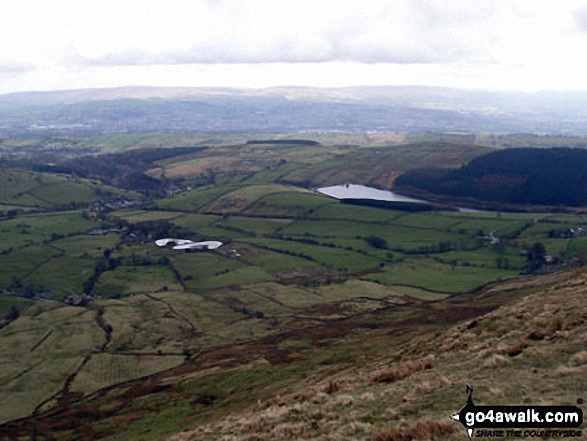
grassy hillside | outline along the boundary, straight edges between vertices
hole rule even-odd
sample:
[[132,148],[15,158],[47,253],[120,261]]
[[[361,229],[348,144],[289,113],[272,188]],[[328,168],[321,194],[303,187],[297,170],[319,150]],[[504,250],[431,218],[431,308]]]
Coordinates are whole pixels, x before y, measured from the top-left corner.
[[[467,440],[463,427],[448,418],[466,403],[465,385],[474,386],[476,404],[575,404],[586,384],[587,357],[583,343],[587,334],[583,288],[586,271],[576,270],[524,280],[517,280],[494,285],[471,296],[458,296],[428,307],[396,306],[343,321],[335,321],[294,332],[259,338],[255,343],[228,345],[196,354],[192,360],[159,375],[102,390],[82,400],[74,399],[41,414],[36,424],[40,435],[63,439],[169,439],[173,441],[236,439],[364,439],[393,440],[410,439]],[[146,355],[126,357],[105,354],[93,356],[82,368],[71,386],[72,392],[96,390],[103,385],[171,367],[178,358]],[[25,433],[31,421],[27,419],[0,427],[2,435]],[[118,323],[111,315],[108,322]]]
[[10,213],[60,209],[86,205],[91,202],[119,195],[132,196],[116,188],[104,185],[95,181],[84,180],[67,175],[48,173],[40,173],[16,169],[0,168],[0,216]]
[[[583,343],[587,336],[586,315],[587,302],[584,295],[585,271],[576,271],[541,278],[531,282],[513,282],[495,286],[479,295],[483,297],[506,291],[513,297],[525,291],[526,295],[515,302],[441,331],[428,329],[409,341],[401,343],[389,332],[372,332],[360,338],[350,338],[341,345],[344,349],[354,346],[355,351],[365,347],[367,335],[370,345],[377,346],[390,342],[385,355],[369,352],[353,360],[314,368],[309,374],[297,376],[273,396],[247,405],[242,409],[216,415],[193,430],[170,437],[170,441],[244,439],[338,439],[402,440],[407,439],[468,440],[463,426],[449,419],[449,415],[458,411],[466,402],[465,385],[474,386],[475,403],[486,405],[541,404],[574,405],[587,387],[587,354]],[[249,369],[259,373],[268,368],[258,365]]]

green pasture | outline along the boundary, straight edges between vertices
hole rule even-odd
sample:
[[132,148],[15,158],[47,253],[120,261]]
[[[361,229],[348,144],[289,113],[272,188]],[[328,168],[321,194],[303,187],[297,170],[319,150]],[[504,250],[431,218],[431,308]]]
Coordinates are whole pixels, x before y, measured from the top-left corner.
[[165,211],[151,210],[118,210],[115,215],[116,217],[127,221],[130,223],[134,223],[151,221],[166,220],[176,219],[177,218],[186,215],[182,212]]
[[[335,244],[338,237],[349,238],[376,236],[381,237],[387,241],[389,249],[400,251],[417,251],[423,247],[429,247],[432,252],[440,250],[441,243],[449,244],[453,247],[459,247],[462,242],[468,243],[469,239],[458,234],[442,231],[433,230],[426,228],[411,228],[406,226],[386,224],[366,223],[350,221],[334,221],[300,220],[281,230],[280,234],[301,237],[314,237],[331,239]],[[435,246],[435,251],[430,248]]]
[[[375,248],[360,237],[352,237],[354,238],[346,237],[337,237],[333,239],[329,238],[318,238],[317,240],[321,246],[326,246],[331,247],[334,245],[339,248],[342,248],[349,251],[353,251],[383,261],[398,260],[405,254],[397,250],[383,249],[379,249]],[[306,238],[297,238],[303,240]]]
[[114,384],[150,375],[171,368],[180,364],[184,361],[185,357],[177,355],[169,355],[165,356],[153,355],[121,355],[115,354],[102,353],[93,355],[89,362],[79,372],[71,386],[71,390],[77,392],[90,393],[101,388]]
[[46,263],[36,269],[25,281],[25,286],[30,280],[39,290],[51,292],[57,298],[62,298],[72,294],[81,294],[84,281],[93,274],[95,263],[94,259],[83,259],[66,256],[61,256],[50,260]]
[[184,282],[188,289],[209,289],[229,286],[246,285],[273,280],[273,276],[258,267],[252,266],[250,267],[246,267],[234,269],[227,272],[209,277],[194,279]]
[[74,257],[80,257],[87,256],[91,258],[97,258],[101,257],[106,249],[113,249],[120,240],[119,234],[115,233],[109,233],[105,235],[80,235],[63,238],[52,242],[53,247],[65,252],[68,255]]
[[[226,305],[230,305],[238,311],[238,308],[245,308],[253,314],[258,311],[262,312],[265,319],[286,318],[292,313],[293,309],[288,306],[283,304],[276,299],[276,291],[272,291],[272,295],[267,295],[262,291],[263,287],[268,286],[275,287],[277,290],[281,288],[286,289],[281,285],[271,282],[266,283],[250,285],[238,291],[227,289],[214,291],[213,296],[214,300],[219,301]],[[289,287],[294,294],[296,287]],[[241,312],[242,318],[244,316]]]
[[244,231],[253,235],[261,236],[270,235],[290,224],[292,220],[261,218],[254,218],[234,216],[230,216],[216,223],[215,226],[217,226]]
[[521,228],[527,221],[514,220],[488,219],[467,219],[455,224],[451,229],[454,231],[460,231],[470,235],[489,235],[492,231],[496,237],[500,237],[506,235],[510,232]]
[[31,205],[42,204],[42,202],[27,193],[34,189],[45,185],[57,183],[65,181],[64,177],[60,179],[55,175],[46,175],[38,173],[13,169],[6,169],[2,168],[0,171],[0,202],[8,204],[21,205]]
[[521,238],[520,240],[522,247],[529,248],[537,242],[543,243],[546,251],[546,255],[558,256],[563,254],[569,257],[573,256],[575,254],[568,254],[567,250],[570,244],[573,239],[554,238],[554,239],[546,237],[535,237]]
[[508,267],[513,270],[520,270],[527,263],[525,257],[519,255],[520,248],[509,247],[501,248],[487,244],[474,250],[462,250],[450,251],[443,253],[434,256],[446,263],[453,263],[460,266],[470,266],[490,268],[495,268],[499,265],[503,268]]
[[[203,333],[195,340],[185,339],[185,344],[194,349],[212,345],[232,343],[274,332],[268,320],[252,317],[227,305],[231,302],[223,302],[226,291],[220,290],[209,294],[204,297],[194,293],[176,293],[158,294],[157,296],[178,311],[196,327],[196,331]],[[237,292],[231,291],[237,297],[241,291]],[[246,289],[241,292],[246,293]]]
[[323,164],[327,160],[331,159],[334,155],[325,146],[301,146],[301,148],[291,148],[284,152],[280,152],[280,158],[284,158],[289,162],[291,162],[304,165],[305,167],[314,165],[315,164]]
[[337,203],[333,200],[325,196],[310,193],[288,192],[273,194],[263,197],[243,211],[244,214],[254,216],[283,218],[300,217],[309,214],[314,210],[323,205]]
[[172,312],[167,304],[145,295],[137,295],[118,300],[103,300],[98,304],[104,309],[103,320],[112,328],[111,341],[105,350],[111,353],[119,353],[123,355],[129,352],[145,354],[170,354],[181,355],[182,349],[185,345],[184,341],[185,331],[189,329],[183,319]]
[[404,303],[401,299],[402,294],[395,287],[391,287],[375,283],[370,281],[357,279],[351,279],[343,283],[321,286],[313,289],[323,300],[332,301],[349,300],[365,298],[380,300],[385,300],[390,303],[399,304]]
[[292,163],[287,163],[285,164],[270,164],[264,169],[255,173],[254,175],[246,180],[246,183],[250,185],[261,184],[268,184],[276,182],[282,177],[296,170],[300,169],[304,165]]
[[211,202],[225,194],[230,192],[236,189],[236,186],[213,186],[209,187],[204,187],[184,192],[165,199],[160,199],[152,203],[152,207],[161,210],[193,211],[197,211],[203,206]]
[[131,192],[127,192],[108,186],[104,186],[96,182],[74,178],[70,176],[50,173],[42,173],[12,169],[1,169],[0,174],[0,203],[18,206],[33,206],[43,208],[66,206],[72,203],[87,203],[101,199],[109,194],[136,195]]
[[52,205],[57,206],[66,205],[72,203],[87,203],[101,199],[94,188],[89,186],[74,182],[65,182],[40,186],[30,191],[30,194],[39,199]]
[[61,357],[51,352],[51,356],[38,360],[33,369],[28,371],[23,370],[22,374],[7,382],[0,391],[0,423],[30,415],[39,404],[51,397],[61,389],[68,376],[80,365],[83,359],[82,357]]
[[38,209],[32,206],[15,205],[0,203],[0,216],[3,217],[7,216],[10,211],[17,211],[21,213],[24,213],[38,211]]
[[474,157],[492,151],[489,148],[471,145],[460,145],[435,142],[425,142],[412,144],[388,146],[383,146],[376,148],[359,148],[338,153],[329,157],[327,161],[319,157],[303,169],[292,172],[283,179],[289,182],[315,186],[334,185],[346,182],[365,184],[383,183],[385,185],[391,185],[390,176],[412,168],[441,167],[457,167],[467,162]]
[[24,310],[33,303],[31,300],[20,297],[5,295],[0,293],[0,316],[8,313],[14,308],[20,311]]
[[15,250],[8,254],[0,255],[0,286],[6,288],[18,280],[24,285],[26,285],[25,280],[27,276],[34,272],[37,268],[46,263],[51,259],[59,254],[58,251],[46,245],[31,246]]
[[569,240],[566,249],[566,256],[569,257],[577,255],[584,255],[587,251],[587,237],[577,237]]
[[84,219],[81,212],[71,211],[72,212],[49,213],[50,214],[23,215],[13,219],[0,221],[0,239],[6,248],[9,246],[15,247],[39,242],[52,239],[56,236],[65,236],[83,233],[100,226],[98,222],[91,220]]
[[387,265],[383,268],[381,273],[370,274],[362,277],[361,279],[375,281],[389,286],[398,285],[404,285],[422,288],[441,293],[457,293],[470,291],[482,285],[500,278],[515,277],[518,273],[514,271],[510,271],[468,266],[453,266],[428,259],[422,258],[418,259],[409,259],[397,264]]
[[556,222],[560,223],[571,224],[575,226],[575,227],[579,226],[583,226],[583,227],[587,226],[587,215],[581,214],[552,214],[546,215],[543,219],[547,222]]
[[166,266],[155,265],[143,266],[130,266],[122,265],[113,270],[104,272],[99,278],[94,287],[93,293],[105,297],[116,297],[122,295],[157,292],[167,290],[180,290],[181,286],[176,282],[174,273]]
[[457,225],[462,222],[462,219],[445,216],[445,212],[435,211],[429,211],[431,212],[417,213],[410,213],[402,214],[392,221],[393,224],[402,225],[414,228],[430,229],[441,230],[441,231],[454,230],[455,225]]
[[202,208],[202,210],[218,213],[239,213],[246,209],[252,204],[260,199],[269,195],[294,193],[293,194],[301,193],[304,190],[294,187],[290,187],[274,184],[268,185],[255,185],[243,187],[226,194],[211,202]]
[[332,269],[341,272],[357,272],[376,267],[379,265],[380,261],[369,256],[364,255],[351,251],[333,247],[306,244],[301,242],[261,238],[253,242],[258,245],[268,247],[270,251],[278,252],[303,258],[313,261]]
[[319,207],[309,214],[308,219],[319,219],[324,221],[335,220],[345,220],[367,222],[387,223],[401,217],[405,216],[405,212],[377,208],[343,204],[333,200],[332,203]]
[[239,260],[258,267],[273,274],[280,273],[286,273],[290,272],[294,273],[300,270],[305,271],[312,271],[317,270],[317,264],[304,258],[299,257],[256,247],[238,242],[233,244],[234,248],[241,256]]
[[55,309],[44,309],[40,308],[34,313],[35,305],[28,309],[35,315],[23,314],[16,320],[0,330],[0,340],[3,349],[0,353],[0,363],[3,367],[0,377],[0,422],[29,415],[39,403],[59,391],[67,378],[81,363],[84,356],[97,349],[104,339],[104,332],[96,324],[94,312],[82,308],[62,307]]
[[570,229],[577,228],[576,224],[572,222],[557,222],[549,219],[545,219],[534,223],[523,231],[518,238],[522,239],[526,239],[539,238],[549,237],[551,232],[559,233],[562,232],[569,232]]
[[538,217],[539,218],[546,215],[543,213],[513,212],[482,211],[464,212],[452,211],[444,212],[443,215],[449,217],[456,217],[464,219],[493,219],[513,221],[520,220],[530,220]]
[[176,254],[172,257],[172,261],[175,268],[181,275],[184,281],[189,281],[213,277],[234,270],[245,267],[244,264],[234,259],[228,258],[216,253],[189,253],[181,252]]
[[[255,285],[247,288],[252,292],[266,299],[266,302],[270,302],[275,303],[284,307],[293,309],[311,307],[311,306],[327,302],[324,298],[317,293],[310,290],[297,287],[286,286],[275,283],[267,283],[265,284]],[[260,303],[259,307],[263,306]]]
[[198,233],[200,228],[206,227],[211,225],[217,221],[222,217],[218,215],[190,213],[180,217],[174,218],[170,220],[173,224],[191,231]]

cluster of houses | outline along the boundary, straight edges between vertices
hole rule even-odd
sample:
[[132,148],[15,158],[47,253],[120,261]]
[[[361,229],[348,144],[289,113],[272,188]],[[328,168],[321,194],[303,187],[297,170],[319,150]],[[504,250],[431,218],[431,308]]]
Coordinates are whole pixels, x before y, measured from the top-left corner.
[[90,204],[90,210],[94,212],[102,213],[106,213],[122,209],[125,209],[142,206],[142,202],[139,200],[132,200],[118,197],[113,199],[103,200],[97,201]]

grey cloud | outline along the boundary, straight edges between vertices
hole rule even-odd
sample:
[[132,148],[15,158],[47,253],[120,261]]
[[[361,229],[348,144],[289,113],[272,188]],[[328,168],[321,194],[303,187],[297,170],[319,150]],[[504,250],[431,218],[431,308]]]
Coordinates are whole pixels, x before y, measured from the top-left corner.
[[580,10],[575,12],[574,16],[575,22],[578,28],[582,31],[587,32],[587,7],[585,7]]
[[35,69],[35,67],[31,65],[20,64],[12,63],[4,63],[0,62],[0,75],[5,76],[13,76],[20,75]]
[[316,50],[310,48],[303,50],[294,50],[294,42],[283,40],[267,46],[250,49],[240,47],[238,42],[212,47],[199,46],[183,51],[171,51],[161,54],[154,54],[144,51],[122,51],[94,58],[77,57],[75,61],[79,64],[98,65],[106,66],[111,65],[189,64],[196,63],[208,64],[235,63],[316,63],[334,61],[352,61],[364,63],[395,63],[400,64],[445,62],[456,61],[468,56],[472,53],[466,48],[450,44],[450,40],[445,46],[442,42],[421,41],[415,40],[398,42],[390,41],[352,41],[341,39],[330,41],[327,48]]
[[171,48],[160,53],[151,53],[148,48],[119,51],[91,58],[78,57],[75,61],[80,64],[99,65],[116,65],[250,63],[316,63],[332,61],[352,61],[364,63],[391,63],[402,64],[451,62],[479,56],[489,44],[489,32],[483,33],[482,28],[489,25],[493,12],[482,0],[473,8],[468,2],[444,8],[429,0],[410,0],[399,7],[387,2],[377,2],[378,8],[356,10],[356,14],[349,13],[336,19],[322,16],[314,27],[306,28],[302,18],[292,17],[283,17],[283,26],[271,27],[270,21],[255,21],[253,15],[239,17],[225,16],[225,29],[211,34],[207,41],[192,41],[188,49],[178,50]]

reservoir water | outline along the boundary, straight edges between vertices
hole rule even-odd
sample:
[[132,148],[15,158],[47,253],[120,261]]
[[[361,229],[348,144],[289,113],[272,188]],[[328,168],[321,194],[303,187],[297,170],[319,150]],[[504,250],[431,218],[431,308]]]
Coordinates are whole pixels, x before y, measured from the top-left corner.
[[[319,188],[316,190],[320,193],[337,199],[366,199],[399,202],[424,203],[431,203],[429,201],[413,198],[389,191],[385,190],[381,190],[361,185],[351,184],[344,184],[334,186]],[[480,212],[478,210],[462,207],[455,207],[461,212]]]
[[349,184],[326,187],[317,189],[318,192],[337,199],[364,199],[379,200],[397,202],[428,203],[426,201],[412,198],[389,191],[377,189],[361,185]]

